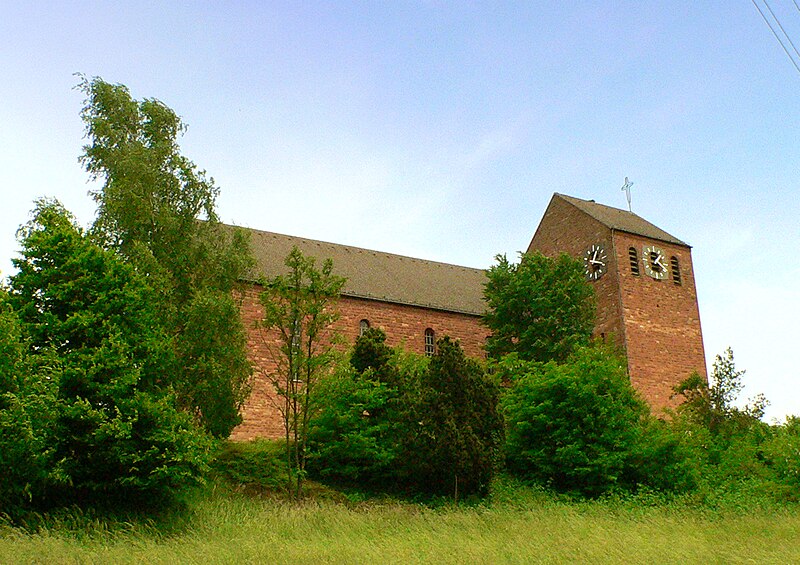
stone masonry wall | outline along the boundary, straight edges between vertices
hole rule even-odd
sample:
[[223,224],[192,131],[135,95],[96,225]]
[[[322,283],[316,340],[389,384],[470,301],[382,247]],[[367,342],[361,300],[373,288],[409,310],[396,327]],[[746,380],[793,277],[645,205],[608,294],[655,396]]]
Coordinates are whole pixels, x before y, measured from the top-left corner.
[[624,331],[619,291],[619,259],[614,251],[612,234],[610,229],[563,200],[554,199],[546,211],[528,248],[528,252],[537,250],[545,255],[554,257],[563,252],[582,260],[585,253],[592,244],[602,244],[608,256],[607,271],[600,279],[591,283],[595,289],[597,319],[594,333],[595,337],[609,340],[624,348]]
[[[674,386],[696,371],[703,377],[707,377],[704,349],[690,248],[652,240],[631,234],[615,232],[615,244],[620,264],[620,279],[627,352],[631,381],[653,408],[675,407],[680,399],[670,399]],[[664,251],[668,265],[672,256],[678,258],[682,284],[673,283],[670,271],[666,279],[656,280],[645,274],[641,249],[646,245],[656,245]],[[627,254],[630,247],[634,247],[639,255],[640,275],[635,277],[631,272]]]
[[[594,336],[611,339],[626,351],[631,382],[657,414],[665,407],[675,407],[678,399],[670,399],[673,387],[695,371],[706,378],[705,358],[690,248],[612,230],[564,200],[554,199],[545,213],[528,250],[536,249],[552,257],[563,251],[579,259],[593,243],[602,243],[609,255],[608,272],[593,284],[597,303],[597,321]],[[642,261],[642,246],[655,244],[665,251],[667,262],[673,256],[678,257],[681,274],[681,285],[675,284],[670,276],[663,280],[656,280],[646,275]],[[631,246],[636,248],[639,262],[639,277],[631,273],[628,250]]]
[[[367,319],[371,327],[383,329],[387,335],[387,344],[391,346],[401,346],[415,353],[424,353],[424,333],[427,328],[434,330],[437,339],[446,335],[459,340],[466,354],[477,359],[485,356],[483,345],[489,332],[481,325],[479,316],[454,313],[412,306],[343,296],[337,303],[341,316],[332,330],[351,345],[360,333],[360,320]],[[259,301],[260,286],[254,285],[245,289],[242,297],[242,315],[248,334],[248,346],[255,369],[252,392],[242,409],[243,423],[234,430],[231,436],[232,440],[246,440],[258,437],[275,438],[283,437],[284,431],[276,394],[265,373],[276,369],[271,352],[278,343],[276,334],[270,334],[254,327],[263,315]]]

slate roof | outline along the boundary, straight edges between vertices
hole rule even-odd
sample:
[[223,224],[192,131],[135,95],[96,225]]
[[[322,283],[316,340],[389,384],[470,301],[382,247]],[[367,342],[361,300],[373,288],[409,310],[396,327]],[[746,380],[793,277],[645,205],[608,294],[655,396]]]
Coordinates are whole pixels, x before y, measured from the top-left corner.
[[642,236],[674,244],[690,247],[687,243],[680,240],[642,218],[634,213],[589,201],[561,194],[555,193],[553,198],[560,198],[573,205],[602,224],[611,229]]
[[315,257],[319,266],[327,257],[333,260],[335,274],[346,277],[343,295],[475,315],[483,315],[486,309],[483,299],[483,286],[486,280],[484,270],[430,261],[377,251],[258,230],[248,229],[251,239],[251,246],[257,265],[253,280],[260,274],[270,277],[287,272],[283,261],[295,245],[305,254]]
[[[474,315],[483,315],[486,310],[483,293],[486,276],[484,270],[431,261],[367,249],[246,228],[250,234],[251,245],[256,262],[256,270],[250,278],[253,282],[262,276],[272,277],[287,272],[283,261],[295,245],[305,254],[315,257],[319,263],[328,258],[333,260],[335,273],[347,279],[342,295]],[[552,197],[562,199],[609,228],[687,247],[685,243],[631,212],[557,193]]]

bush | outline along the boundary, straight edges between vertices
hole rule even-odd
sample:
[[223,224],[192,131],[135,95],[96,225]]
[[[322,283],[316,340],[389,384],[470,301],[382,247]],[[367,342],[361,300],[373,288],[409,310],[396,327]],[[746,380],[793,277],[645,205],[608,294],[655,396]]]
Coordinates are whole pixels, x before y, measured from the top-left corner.
[[234,488],[259,494],[281,491],[285,489],[287,482],[284,458],[285,445],[279,441],[258,439],[248,442],[237,442],[227,441],[220,444],[219,450],[211,462],[212,473],[222,478]]
[[376,488],[414,493],[463,495],[487,492],[502,441],[502,422],[497,411],[498,387],[489,381],[478,364],[465,357],[459,345],[447,338],[438,341],[438,352],[430,359],[397,350],[387,352],[382,335],[377,331],[367,332],[357,342],[349,362],[321,384],[318,399],[319,410],[311,424],[310,469],[319,476]]
[[675,387],[675,393],[685,399],[676,411],[672,427],[681,435],[700,480],[697,496],[710,504],[757,504],[797,500],[800,492],[800,432],[795,419],[789,418],[784,425],[769,425],[761,421],[767,402],[763,395],[758,395],[742,408],[737,398],[743,387],[742,377],[746,372],[735,367],[732,350],[728,348],[723,355],[717,355],[709,381],[695,373]]
[[179,357],[185,365],[180,373],[182,380],[179,387],[179,405],[196,414],[199,421],[206,430],[216,438],[227,438],[231,432],[242,420],[239,410],[250,392],[250,378],[252,371],[246,356],[247,337],[239,309],[230,292],[201,287],[185,306],[183,336],[178,342]]
[[689,492],[696,488],[701,475],[701,469],[693,458],[691,449],[684,441],[682,435],[674,429],[671,423],[648,416],[641,423],[638,440],[632,447],[626,473],[621,483],[630,487],[644,486],[657,491]]
[[[23,258],[14,261],[20,272],[11,277],[11,302],[19,313],[21,328],[28,337],[26,354],[32,366],[41,367],[52,364],[51,383],[46,389],[30,380],[19,388],[20,398],[39,399],[52,390],[54,417],[41,432],[46,439],[45,452],[52,451],[51,485],[69,501],[90,499],[163,500],[201,480],[210,444],[205,434],[194,427],[191,416],[178,411],[167,381],[174,364],[168,336],[159,330],[153,292],[144,278],[115,254],[93,244],[58,203],[39,201],[32,221],[20,231]],[[31,428],[41,417],[30,412]],[[17,426],[26,426],[24,419],[17,418]]]
[[800,501],[800,418],[790,416],[783,425],[776,426],[772,435],[763,445],[763,456],[766,464],[772,472],[776,486],[774,491],[778,498],[795,502]]
[[350,364],[357,373],[362,376],[369,370],[369,375],[373,379],[393,386],[397,384],[398,372],[396,365],[392,362],[393,350],[385,343],[386,335],[382,330],[375,328],[369,328],[356,339],[350,357]]
[[341,363],[333,376],[323,380],[318,389],[318,400],[321,410],[311,423],[309,449],[311,454],[309,464],[312,471],[320,477],[375,487],[390,486],[400,451],[397,441],[402,420],[397,413],[398,389],[374,379],[374,369],[369,368],[361,375],[349,364]]
[[418,425],[406,460],[408,477],[420,491],[443,495],[486,494],[493,476],[503,439],[503,423],[498,411],[499,387],[487,378],[482,368],[473,360],[466,357],[459,344],[448,337],[437,340],[436,351],[420,384],[419,399],[414,420]]
[[[513,383],[502,402],[507,428],[507,462],[510,470],[522,478],[550,486],[559,491],[579,493],[586,496],[597,496],[615,489],[634,489],[640,484],[661,488],[687,487],[692,482],[690,469],[683,466],[679,440],[648,419],[648,407],[638,396],[629,381],[623,359],[605,348],[596,346],[579,348],[564,364],[548,363],[525,363],[514,357],[505,358],[498,367],[499,374]],[[680,470],[680,478],[675,482],[668,472]]]
[[318,477],[374,489],[392,490],[407,488],[407,481],[401,477],[404,457],[407,452],[421,375],[428,367],[428,359],[385,345],[385,335],[380,329],[371,329],[358,337],[348,358],[339,360],[336,371],[321,381],[317,390],[316,411],[310,425],[309,458],[310,470]]
[[5,289],[0,286],[0,478],[0,512],[14,516],[35,498],[40,498],[51,477],[55,396],[53,387],[54,381],[44,365],[37,370],[32,367],[25,352],[23,338],[16,312],[11,309]]

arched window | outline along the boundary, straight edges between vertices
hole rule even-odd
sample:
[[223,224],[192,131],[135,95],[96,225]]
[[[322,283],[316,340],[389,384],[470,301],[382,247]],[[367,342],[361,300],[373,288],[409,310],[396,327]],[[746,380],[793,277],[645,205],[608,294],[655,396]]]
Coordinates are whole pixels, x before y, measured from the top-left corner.
[[671,263],[672,279],[674,283],[679,285],[682,283],[678,257],[672,255],[670,263]]
[[637,251],[635,247],[629,247],[629,257],[631,274],[635,276],[639,276],[640,271],[639,270],[639,263]]
[[433,356],[435,352],[435,332],[431,328],[427,328],[424,333],[424,347],[425,355],[429,357]]
[[366,319],[361,319],[359,323],[359,336],[361,336],[370,328],[370,324],[368,320]]

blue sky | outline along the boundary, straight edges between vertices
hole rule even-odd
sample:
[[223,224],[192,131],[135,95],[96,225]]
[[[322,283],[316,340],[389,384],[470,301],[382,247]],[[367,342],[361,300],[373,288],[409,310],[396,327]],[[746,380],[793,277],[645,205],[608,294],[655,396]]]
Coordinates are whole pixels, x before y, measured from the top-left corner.
[[[525,250],[554,191],[624,208],[623,178],[633,180],[633,210],[691,245],[709,368],[714,355],[732,346],[738,368],[747,369],[745,397],[762,391],[772,403],[768,418],[800,413],[800,371],[793,354],[800,340],[799,104],[800,77],[750,0],[672,2],[229,2],[68,2],[50,3],[0,2],[0,191],[0,272],[8,275],[16,248],[14,232],[25,221],[36,197],[55,196],[88,225],[94,214],[88,179],[77,160],[84,142],[76,72],[127,85],[136,98],[157,97],[178,112],[190,127],[181,141],[183,153],[214,177],[221,190],[218,207],[224,222],[477,267],[489,267],[495,254]],[[800,13],[791,0],[769,1],[790,36],[800,46]]]

